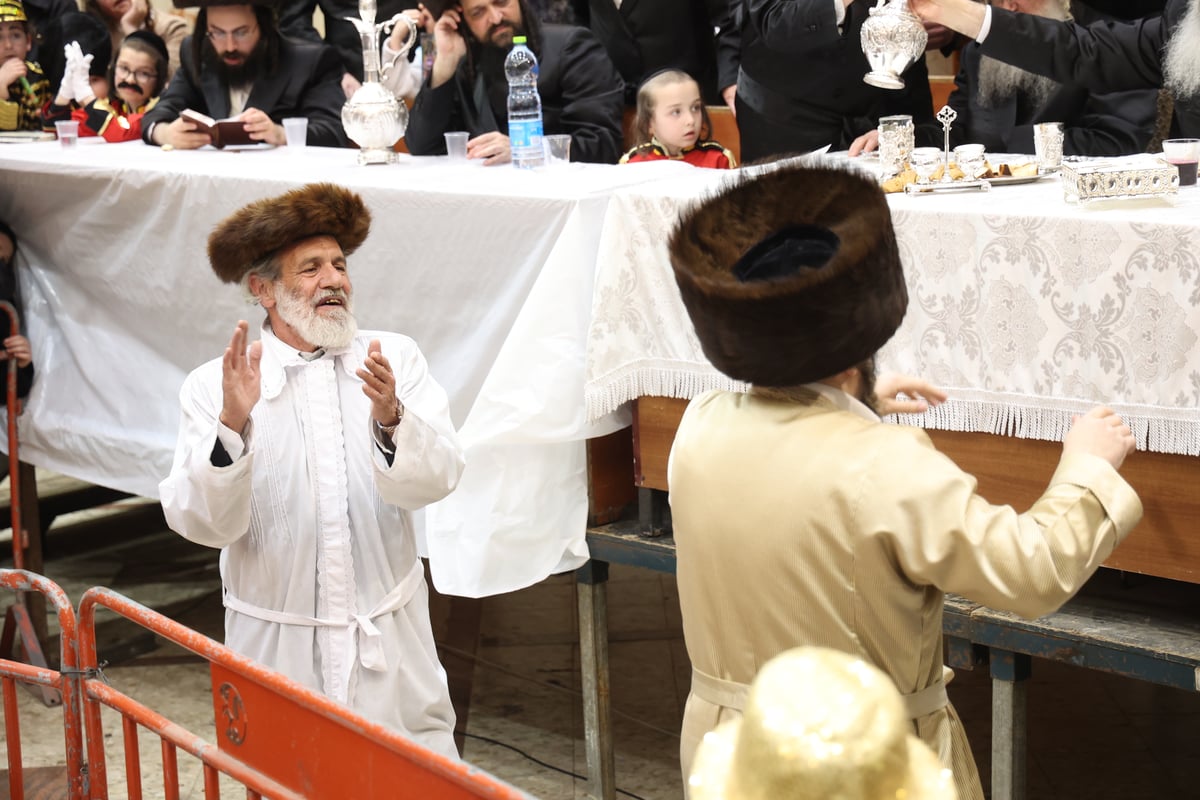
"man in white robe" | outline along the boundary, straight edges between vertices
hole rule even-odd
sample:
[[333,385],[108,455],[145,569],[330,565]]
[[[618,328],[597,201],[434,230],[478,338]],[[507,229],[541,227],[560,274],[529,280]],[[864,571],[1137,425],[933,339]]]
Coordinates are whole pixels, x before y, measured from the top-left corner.
[[224,355],[191,372],[181,391],[182,422],[172,471],[159,488],[169,527],[196,543],[220,548],[228,646],[445,755],[458,758],[452,735],[455,719],[430,626],[426,588],[410,512],[449,494],[465,466],[442,389],[431,376],[416,343],[401,334],[357,331],[346,259],[366,238],[371,217],[358,195],[330,184],[316,184],[246,206],[220,224],[209,239],[209,259],[221,280],[242,283],[266,311],[260,340],[248,345],[248,324],[239,321]]

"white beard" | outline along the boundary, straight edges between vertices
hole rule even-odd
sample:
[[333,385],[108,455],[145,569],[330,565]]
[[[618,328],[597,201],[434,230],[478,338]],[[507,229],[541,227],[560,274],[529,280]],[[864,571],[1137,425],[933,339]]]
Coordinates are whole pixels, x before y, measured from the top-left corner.
[[1193,0],[1188,4],[1188,9],[1172,33],[1166,45],[1163,63],[1164,84],[1176,98],[1192,98],[1200,93],[1200,2]]
[[983,56],[980,61],[978,73],[976,77],[976,95],[980,105],[986,108],[992,108],[1013,98],[1019,93],[1026,93],[1038,107],[1044,104],[1055,90],[1059,87],[1059,83],[1050,78],[1027,71],[988,56]]
[[[289,290],[277,282],[276,309],[283,321],[306,342],[319,348],[341,348],[350,345],[357,332],[357,323],[353,313],[351,296],[342,290],[327,290],[320,292],[311,300]],[[342,297],[344,305],[340,307],[327,307],[326,315],[317,311],[317,304],[330,297]]]
[[[983,107],[990,108],[1014,98],[1020,91],[1026,93],[1039,108],[1061,84],[1050,78],[1027,71],[984,55],[980,62],[976,92],[977,98]],[[1046,0],[1037,16],[1057,20],[1070,20],[1071,16],[1068,0]]]

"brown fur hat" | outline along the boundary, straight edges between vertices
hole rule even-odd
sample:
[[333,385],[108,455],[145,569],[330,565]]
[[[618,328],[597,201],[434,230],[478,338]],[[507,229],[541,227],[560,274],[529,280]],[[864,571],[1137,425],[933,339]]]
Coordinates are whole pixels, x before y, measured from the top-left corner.
[[247,205],[221,222],[208,237],[208,256],[214,271],[221,280],[228,283],[238,283],[256,262],[277,251],[301,240],[326,234],[337,240],[345,255],[349,255],[366,240],[372,216],[358,194],[330,183],[307,184],[277,197],[264,199]]
[[880,187],[867,175],[830,167],[789,167],[734,185],[685,214],[672,235],[669,250],[676,280],[706,356],[716,368],[732,378],[762,386],[787,387],[824,379],[864,361],[888,341],[902,321],[907,305],[907,293],[888,206]]

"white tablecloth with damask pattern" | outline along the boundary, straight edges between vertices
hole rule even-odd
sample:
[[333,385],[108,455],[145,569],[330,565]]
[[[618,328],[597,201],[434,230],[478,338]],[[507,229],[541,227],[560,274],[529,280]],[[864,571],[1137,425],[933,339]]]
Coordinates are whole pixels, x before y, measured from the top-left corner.
[[[880,368],[925,376],[949,390],[952,400],[925,415],[903,420],[926,427],[1056,440],[1067,430],[1072,416],[1100,402],[1115,408],[1132,426],[1140,448],[1167,453],[1200,455],[1200,187],[1183,188],[1173,200],[1108,203],[1084,208],[1066,203],[1057,177],[1031,184],[994,187],[991,192],[889,197],[910,296],[909,310],[899,331],[879,355]],[[610,201],[601,238],[588,342],[586,401],[590,418],[597,418],[641,395],[690,398],[707,389],[737,387],[707,363],[678,295],[665,246],[680,210],[735,176],[701,172],[618,191]]]

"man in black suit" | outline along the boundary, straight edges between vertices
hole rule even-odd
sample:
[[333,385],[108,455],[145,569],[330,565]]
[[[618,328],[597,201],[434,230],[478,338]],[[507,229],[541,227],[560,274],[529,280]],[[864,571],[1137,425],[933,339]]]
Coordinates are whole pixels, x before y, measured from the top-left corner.
[[544,133],[572,135],[571,161],[616,163],[622,151],[622,80],[599,42],[587,28],[539,23],[522,0],[462,0],[458,8],[445,8],[435,26],[436,54],[430,74],[414,102],[406,135],[407,146],[414,155],[445,154],[444,132],[469,131],[468,157],[482,159],[489,165],[511,162],[511,150],[507,130],[507,82],[503,66],[515,35],[525,35],[539,62],[538,88],[542,104]]
[[[314,11],[319,6],[323,12],[325,33],[324,41],[336,50],[344,68],[343,88],[347,97],[351,96],[363,80],[363,59],[360,34],[347,17],[359,18],[358,0],[285,0],[280,11],[280,30],[287,36],[316,43],[323,41],[313,24]],[[382,22],[405,10],[418,7],[418,0],[378,0],[376,22]]]
[[[1033,125],[1040,122],[1056,121],[1064,123],[1064,153],[1069,155],[1110,156],[1144,152],[1153,132],[1157,107],[1157,92],[1147,89],[1099,94],[1012,66],[982,53],[981,45],[972,42],[963,49],[961,67],[948,103],[958,114],[951,133],[951,145],[969,142],[984,144],[989,153],[1034,153]],[[1073,19],[1082,24],[1110,19],[1076,0],[995,0],[996,7],[1056,20]],[[917,145],[942,146],[943,130],[938,124],[917,130]]]
[[873,4],[864,0],[744,0],[740,73],[738,77],[736,103],[743,162],[748,162],[769,156],[806,151],[830,144],[832,150],[846,149],[858,137],[875,128],[881,115],[911,114],[916,125],[933,122],[932,99],[923,57],[902,74],[906,85],[903,90],[880,89],[864,83],[863,76],[871,69],[861,47],[861,29]]
[[179,116],[184,109],[193,109],[216,119],[237,118],[253,140],[283,146],[287,139],[280,121],[288,117],[307,117],[307,144],[325,146],[345,146],[347,142],[339,115],[345,100],[340,84],[343,71],[335,51],[325,45],[294,41],[281,35],[271,5],[211,5],[201,8],[196,23],[196,34],[185,41],[181,49],[182,65],[155,107],[143,117],[143,138],[147,143],[183,149],[194,149],[211,143],[210,137]]
[[1165,87],[1174,97],[1174,108],[1170,136],[1200,137],[1200,0],[1168,0],[1162,15],[1127,23],[1100,23],[1085,27],[1073,23],[1048,20],[976,4],[970,0],[910,0],[909,6],[924,19],[950,27],[978,40],[983,54],[1063,82],[1074,83],[1096,92]]
[[682,69],[698,81],[705,103],[732,105],[736,89],[740,44],[740,33],[735,18],[735,0],[591,0],[585,3],[581,0],[576,7],[586,14],[586,23],[604,46],[625,82],[625,103],[630,106],[636,105],[636,91],[645,78],[665,68]]

